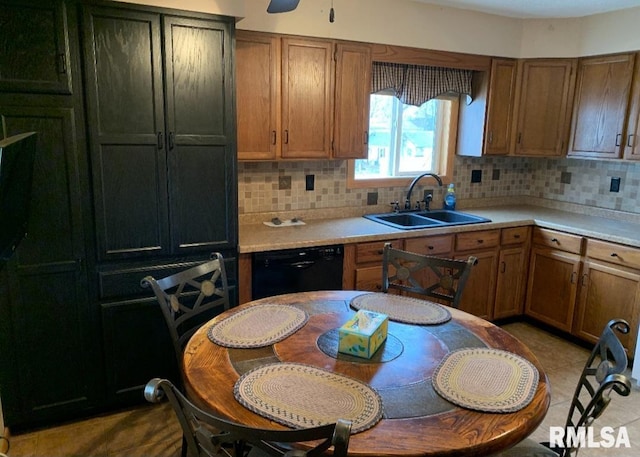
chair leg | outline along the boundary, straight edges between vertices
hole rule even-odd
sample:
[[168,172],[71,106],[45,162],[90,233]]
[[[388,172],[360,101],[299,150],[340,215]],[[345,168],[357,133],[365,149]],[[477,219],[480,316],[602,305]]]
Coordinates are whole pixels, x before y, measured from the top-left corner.
[[186,438],[184,434],[182,436],[181,455],[180,453],[181,457],[187,457],[187,454],[188,450]]

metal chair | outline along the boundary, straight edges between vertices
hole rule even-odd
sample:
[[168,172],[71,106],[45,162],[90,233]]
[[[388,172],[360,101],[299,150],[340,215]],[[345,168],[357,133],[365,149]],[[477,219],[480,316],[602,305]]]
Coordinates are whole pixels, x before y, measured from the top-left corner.
[[170,333],[179,367],[182,367],[182,356],[184,348],[188,340],[202,324],[212,317],[209,311],[220,307],[220,312],[230,307],[226,274],[223,257],[220,253],[212,253],[211,260],[178,273],[157,280],[151,276],[144,277],[141,281],[141,286],[152,289],[159,303]]
[[422,295],[443,301],[450,306],[458,308],[463,290],[472,268],[477,262],[476,257],[471,256],[466,260],[456,260],[423,255],[393,248],[390,243],[385,243],[383,253],[383,268],[382,291],[387,293],[391,288],[410,293]]
[[[339,419],[336,423],[307,429],[287,430],[275,430],[257,429],[229,421],[202,410],[189,401],[169,380],[154,378],[145,385],[144,395],[147,401],[158,404],[164,397],[168,399],[180,423],[187,446],[187,455],[194,457],[214,457],[222,454],[231,455],[222,444],[235,443],[235,457],[241,457],[244,453],[244,443],[249,444],[253,447],[248,455],[253,456],[263,455],[291,457],[320,456],[333,445],[333,456],[346,457],[350,438],[351,422]],[[304,450],[292,447],[297,443],[312,442],[307,445],[308,449]]]
[[[586,363],[576,388],[565,425],[565,438],[570,432],[577,431],[581,427],[590,427],[600,417],[611,401],[611,393],[614,392],[622,396],[628,396],[631,391],[631,384],[629,378],[622,374],[626,370],[628,361],[625,351],[615,332],[626,334],[631,330],[629,324],[620,318],[609,321]],[[529,438],[504,452],[492,456],[494,457],[569,457],[578,455],[578,446],[579,440],[572,440],[570,447],[551,447],[550,443],[538,443]]]

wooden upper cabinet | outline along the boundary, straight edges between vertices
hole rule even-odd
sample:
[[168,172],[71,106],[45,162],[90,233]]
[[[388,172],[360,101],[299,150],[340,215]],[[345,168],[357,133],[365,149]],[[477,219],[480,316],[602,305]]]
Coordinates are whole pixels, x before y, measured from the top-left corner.
[[512,124],[513,106],[515,97],[517,66],[517,61],[512,59],[493,59],[492,63],[488,97],[487,116],[485,131],[484,154],[489,155],[505,155],[509,153]]
[[526,59],[519,62],[520,85],[517,100],[517,110],[515,136],[512,140],[514,154],[526,156],[560,156],[564,154],[565,142],[568,132],[568,122],[571,102],[574,89],[576,59]]
[[626,136],[624,140],[624,158],[632,160],[640,160],[640,78],[640,53],[635,54],[635,62],[636,62],[632,85],[630,106],[628,119],[627,121]]
[[368,151],[369,102],[371,82],[371,47],[364,44],[245,31],[236,31],[236,87],[238,154],[238,160],[324,159],[366,158]]
[[321,159],[330,158],[333,126],[334,70],[333,41],[319,39],[288,37],[257,32],[238,31],[236,39],[236,87],[238,160]]
[[282,38],[282,158],[329,158],[331,151],[333,100],[333,76],[334,72],[333,45],[332,41],[310,39]]
[[568,155],[575,156],[609,158],[621,158],[626,142],[625,129],[635,58],[632,53],[580,59],[578,68]]
[[237,115],[237,147],[239,160],[253,159],[266,160],[274,160],[280,155],[280,110],[279,106],[280,80],[280,39],[272,35],[238,31],[236,38],[236,93]]
[[371,48],[367,45],[337,43],[336,48],[336,57],[334,137],[333,157],[342,159],[349,158],[367,158],[368,152],[369,107],[371,84]]

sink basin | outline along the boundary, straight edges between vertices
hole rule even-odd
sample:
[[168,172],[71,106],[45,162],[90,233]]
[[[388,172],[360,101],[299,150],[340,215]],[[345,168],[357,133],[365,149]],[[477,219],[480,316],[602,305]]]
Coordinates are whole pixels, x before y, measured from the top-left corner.
[[424,228],[434,226],[439,226],[443,225],[443,222],[437,220],[424,217],[416,213],[388,213],[384,214],[370,215],[363,216],[370,219],[393,227],[405,229],[411,229]]
[[486,222],[490,222],[490,220],[482,217],[456,211],[446,210],[434,210],[423,213],[426,217],[447,223],[448,224],[464,224]]
[[457,211],[447,210],[434,210],[432,211],[423,211],[375,214],[365,215],[364,217],[373,221],[387,225],[396,228],[405,230],[468,224],[473,224],[491,221],[489,219],[474,215]]

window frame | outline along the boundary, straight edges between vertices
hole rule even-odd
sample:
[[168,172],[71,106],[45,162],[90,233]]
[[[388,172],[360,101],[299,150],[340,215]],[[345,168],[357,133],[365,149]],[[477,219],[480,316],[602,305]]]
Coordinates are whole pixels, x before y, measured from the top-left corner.
[[[443,95],[441,98],[453,101],[449,106],[449,125],[439,132],[438,142],[445,141],[446,145],[445,151],[439,159],[441,172],[438,174],[445,185],[452,182],[454,159],[457,147],[457,139],[459,108],[461,101],[459,96],[447,95]],[[408,186],[416,176],[403,176],[373,179],[355,179],[355,159],[351,159],[347,161],[347,189],[377,188],[384,187],[395,187]]]

